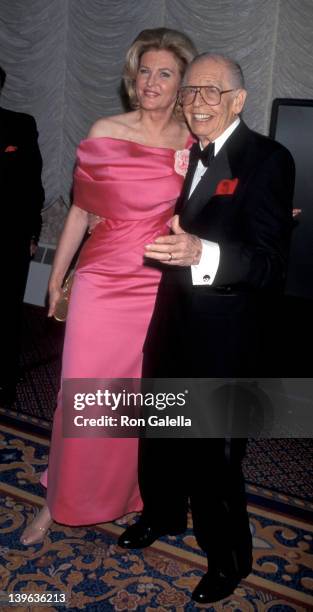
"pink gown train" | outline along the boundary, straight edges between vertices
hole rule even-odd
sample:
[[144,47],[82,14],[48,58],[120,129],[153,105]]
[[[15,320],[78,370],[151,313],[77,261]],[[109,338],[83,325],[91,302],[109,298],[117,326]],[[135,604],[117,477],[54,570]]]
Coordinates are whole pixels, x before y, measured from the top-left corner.
[[[182,186],[183,176],[174,171],[174,150],[147,146],[124,140],[102,137],[83,140],[78,149],[78,160],[74,180],[74,202],[78,207],[101,216],[103,220],[98,224],[82,248],[74,280],[66,329],[62,370],[62,378],[139,378],[141,373],[143,343],[154,305],[160,274],[157,269],[144,264],[143,257],[144,245],[168,231],[166,225],[173,213],[173,208]],[[62,438],[62,400],[60,391],[54,418],[48,469],[42,476],[41,482],[47,487],[47,503],[53,518],[62,524],[81,525],[109,521],[142,508],[137,479],[138,439],[90,438]]]

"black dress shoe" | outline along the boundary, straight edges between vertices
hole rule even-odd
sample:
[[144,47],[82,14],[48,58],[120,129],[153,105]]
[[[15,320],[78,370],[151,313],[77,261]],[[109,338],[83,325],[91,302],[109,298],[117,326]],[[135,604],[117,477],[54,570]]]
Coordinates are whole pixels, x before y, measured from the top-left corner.
[[241,580],[247,576],[251,572],[249,572],[244,575],[230,575],[228,576],[219,571],[210,571],[202,577],[199,583],[192,593],[192,599],[200,604],[212,603],[217,602],[231,595],[239,584]]
[[146,523],[140,520],[136,523],[128,527],[121,535],[118,540],[118,545],[124,548],[133,549],[141,549],[149,546],[162,535],[177,535],[184,532],[186,529],[181,529],[166,531],[150,526]]

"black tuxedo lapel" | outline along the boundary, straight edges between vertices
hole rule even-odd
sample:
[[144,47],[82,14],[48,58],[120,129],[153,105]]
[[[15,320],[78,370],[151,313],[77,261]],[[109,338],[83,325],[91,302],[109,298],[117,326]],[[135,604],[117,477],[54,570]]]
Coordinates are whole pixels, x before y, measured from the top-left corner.
[[232,172],[229,164],[226,146],[223,146],[217,155],[216,155],[197,185],[189,199],[188,196],[194,173],[194,169],[189,169],[186,178],[186,183],[183,190],[182,196],[180,218],[184,226],[189,224],[208,202],[214,194],[217,186],[220,181],[224,179],[228,179],[232,178]]

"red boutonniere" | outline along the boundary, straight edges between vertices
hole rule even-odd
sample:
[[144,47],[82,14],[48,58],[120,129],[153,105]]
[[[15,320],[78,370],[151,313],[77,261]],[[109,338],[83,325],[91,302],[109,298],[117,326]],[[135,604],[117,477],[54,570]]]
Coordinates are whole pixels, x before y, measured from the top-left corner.
[[235,179],[224,179],[219,182],[216,188],[214,195],[232,195],[234,192],[238,184],[238,178],[233,178]]
[[5,153],[15,152],[16,151],[18,147],[13,145],[8,145],[5,149]]

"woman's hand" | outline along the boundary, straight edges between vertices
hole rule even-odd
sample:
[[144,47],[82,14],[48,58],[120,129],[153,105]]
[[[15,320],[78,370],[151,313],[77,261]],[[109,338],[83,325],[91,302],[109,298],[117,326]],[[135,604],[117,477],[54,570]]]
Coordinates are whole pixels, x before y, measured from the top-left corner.
[[52,317],[53,316],[55,312],[56,306],[62,294],[62,291],[61,284],[58,285],[54,284],[53,285],[49,285],[49,304],[48,317]]
[[97,224],[103,220],[103,218],[99,216],[92,213],[88,213],[88,233],[91,234],[95,228]]
[[56,250],[49,283],[49,304],[48,317],[54,316],[56,305],[62,294],[62,282],[77,250],[86,232],[88,224],[88,213],[73,204],[69,212]]

